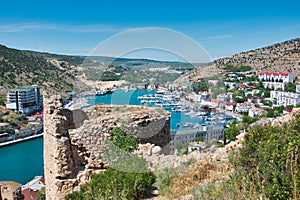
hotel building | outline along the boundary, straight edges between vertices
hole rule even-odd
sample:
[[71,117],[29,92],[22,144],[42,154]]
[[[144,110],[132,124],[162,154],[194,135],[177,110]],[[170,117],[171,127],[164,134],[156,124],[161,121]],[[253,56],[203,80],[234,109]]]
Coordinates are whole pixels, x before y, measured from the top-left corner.
[[264,88],[276,89],[280,89],[284,90],[286,84],[290,82],[293,83],[294,79],[294,77],[293,73],[287,72],[260,72],[258,78],[263,84]]
[[284,106],[291,105],[295,106],[300,104],[300,94],[298,93],[287,92],[281,91],[272,91],[271,90],[270,95],[271,98],[276,100],[276,104],[280,106]]
[[40,91],[39,87],[35,85],[31,86],[19,86],[14,89],[10,90],[7,94],[7,101],[6,106],[7,108],[15,111],[16,112],[20,112],[24,114],[31,114],[43,108],[43,96]]

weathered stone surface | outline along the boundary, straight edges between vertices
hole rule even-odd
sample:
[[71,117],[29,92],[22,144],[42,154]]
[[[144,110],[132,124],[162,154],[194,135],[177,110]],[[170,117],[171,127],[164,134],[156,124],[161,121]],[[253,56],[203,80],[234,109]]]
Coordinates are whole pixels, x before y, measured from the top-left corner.
[[45,98],[44,103],[45,116],[44,117],[44,169],[46,184],[46,196],[48,200],[57,199],[62,199],[67,194],[79,188],[80,184],[84,183],[89,180],[92,173],[106,169],[109,165],[103,162],[103,153],[102,148],[106,145],[106,141],[110,138],[110,131],[115,127],[120,126],[138,139],[139,143],[143,144],[143,154],[150,156],[153,154],[157,155],[161,153],[165,154],[169,154],[170,129],[169,125],[170,114],[161,109],[133,106],[126,106],[100,105],[88,108],[84,110],[68,110],[63,108],[62,99],[60,96],[52,96],[49,98]]
[[24,198],[24,196],[21,191],[21,184],[15,182],[9,181],[1,181],[0,184],[0,199],[13,200],[23,200]]

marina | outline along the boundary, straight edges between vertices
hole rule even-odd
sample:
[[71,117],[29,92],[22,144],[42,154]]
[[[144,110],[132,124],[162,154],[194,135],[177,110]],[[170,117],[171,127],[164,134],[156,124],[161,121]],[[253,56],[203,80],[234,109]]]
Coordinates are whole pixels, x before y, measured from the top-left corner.
[[185,128],[189,128],[193,127],[194,128],[199,127],[199,125],[206,125],[210,126],[210,125],[227,127],[231,122],[234,118],[230,115],[227,115],[223,113],[214,111],[213,113],[212,110],[216,110],[204,104],[197,107],[190,107],[183,103],[182,99],[181,94],[177,92],[173,93],[164,91],[162,94],[162,92],[154,94],[146,94],[138,97],[142,105],[146,105],[152,107],[161,107],[168,111],[172,113],[172,116],[174,116],[174,113],[181,113],[180,119],[187,118],[189,120],[183,120],[177,123],[175,127],[171,125],[171,129],[174,130]]

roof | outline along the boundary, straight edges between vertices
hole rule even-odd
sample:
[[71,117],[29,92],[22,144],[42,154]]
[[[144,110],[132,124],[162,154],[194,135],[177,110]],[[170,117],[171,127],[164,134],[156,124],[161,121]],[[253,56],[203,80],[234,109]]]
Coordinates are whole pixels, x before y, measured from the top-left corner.
[[10,90],[14,92],[18,91],[22,92],[27,91],[29,91],[35,88],[40,88],[36,85],[31,85],[33,86],[16,86],[14,89]]
[[277,76],[281,75],[282,76],[287,76],[291,73],[287,72],[259,72],[259,75],[270,75]]
[[288,112],[290,112],[288,113],[292,112],[292,109],[288,108],[283,111]]
[[37,192],[34,191],[29,188],[28,188],[24,190],[22,190],[22,194],[24,195],[24,200],[36,200],[38,197]]
[[[205,91],[204,91],[200,94],[202,95],[206,95],[215,94],[213,92]],[[200,90],[200,92],[201,92],[201,91]]]
[[229,102],[225,102],[222,104],[229,106],[235,106],[236,104],[237,103]]
[[254,89],[257,87],[255,86],[251,86],[244,84],[237,84],[238,87],[245,88],[250,88]]
[[18,91],[21,92],[29,91],[33,89],[31,86],[19,86],[11,90],[14,92]]
[[253,112],[263,112],[264,110],[264,109],[256,107],[252,107],[250,110]]
[[251,105],[251,103],[246,101],[245,102],[239,103],[237,103],[238,107],[240,105]]

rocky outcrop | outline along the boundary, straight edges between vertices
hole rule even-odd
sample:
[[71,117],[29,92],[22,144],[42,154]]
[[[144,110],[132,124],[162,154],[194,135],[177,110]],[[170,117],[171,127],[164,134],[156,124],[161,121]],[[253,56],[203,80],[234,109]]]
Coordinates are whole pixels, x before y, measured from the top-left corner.
[[82,110],[72,110],[64,109],[61,96],[53,96],[51,97],[46,97],[44,101],[44,110],[45,114],[44,119],[44,169],[46,185],[46,196],[48,200],[55,199],[63,199],[64,196],[72,191],[77,190],[81,184],[89,181],[91,174],[100,171],[105,170],[109,165],[103,161],[103,148],[110,137],[110,131],[116,127],[121,127],[138,139],[139,143],[145,145],[149,143],[154,145],[150,150],[156,154],[160,153],[169,154],[170,129],[169,121],[170,117],[168,113],[161,109],[126,105],[122,106],[106,105],[99,105]]
[[21,185],[18,183],[10,181],[2,181],[4,182],[0,182],[0,199],[12,200],[20,200],[24,199],[24,196],[21,191]]
[[293,108],[292,112],[283,116],[280,118],[273,120],[272,123],[273,126],[278,126],[282,125],[286,123],[288,123],[294,120],[295,120],[296,116],[300,114],[300,108]]

